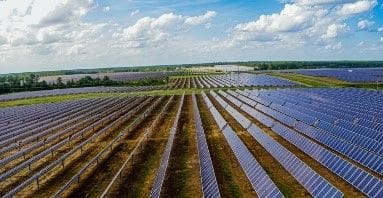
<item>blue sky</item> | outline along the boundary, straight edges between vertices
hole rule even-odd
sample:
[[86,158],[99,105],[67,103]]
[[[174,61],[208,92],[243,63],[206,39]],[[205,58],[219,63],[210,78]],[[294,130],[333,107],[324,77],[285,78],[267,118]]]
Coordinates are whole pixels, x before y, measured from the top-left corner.
[[383,8],[382,1],[374,0],[257,0],[250,1],[206,0],[187,1],[181,0],[154,1],[150,0],[6,0],[0,2],[0,73],[81,68],[152,65],[225,61],[269,60],[382,60],[383,48]]

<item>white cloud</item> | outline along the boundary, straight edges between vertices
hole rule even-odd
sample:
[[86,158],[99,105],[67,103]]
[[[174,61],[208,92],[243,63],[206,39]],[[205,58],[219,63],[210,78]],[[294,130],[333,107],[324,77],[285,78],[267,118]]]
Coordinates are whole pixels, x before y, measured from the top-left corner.
[[109,12],[111,8],[108,6],[104,7],[103,8],[104,13],[105,12]]
[[209,21],[218,14],[214,11],[207,11],[204,15],[198,16],[189,17],[185,20],[184,24],[190,26],[194,26],[198,25],[205,24]]
[[332,50],[338,50],[342,48],[342,43],[340,42],[336,42],[338,43],[330,44],[325,46],[325,49]]
[[0,36],[7,38],[14,46],[23,45],[31,45],[39,43],[49,43],[59,41],[63,37],[66,32],[70,32],[71,28],[75,29],[81,23],[80,18],[83,16],[94,6],[92,1],[86,0],[73,0],[61,1],[57,0],[53,1],[37,0],[36,1],[30,0],[25,0],[21,3],[16,3],[9,1],[0,1]]
[[215,12],[209,11],[205,14],[200,16],[191,16],[191,17],[179,15],[172,13],[163,14],[157,18],[145,17],[140,19],[133,25],[127,27],[121,30],[120,32],[114,33],[114,37],[120,40],[124,43],[126,47],[131,48],[136,48],[150,46],[157,46],[162,43],[170,39],[182,30],[187,31],[183,28],[185,24],[189,27],[207,24],[211,18],[215,16]]
[[332,24],[328,26],[327,29],[326,33],[322,35],[322,38],[325,39],[332,39],[338,37],[340,33],[347,32],[349,29],[347,25],[345,24]]
[[383,42],[383,37],[380,37],[380,42]]
[[338,14],[341,15],[353,15],[358,14],[369,11],[370,10],[378,4],[377,1],[378,0],[358,0],[358,1],[350,3],[343,4],[339,10],[338,9]]
[[[228,46],[242,45],[251,43],[263,42],[267,41],[273,44],[278,43],[283,43],[288,47],[303,45],[314,45],[323,46],[328,49],[335,49],[341,47],[339,41],[344,33],[351,31],[346,22],[346,20],[355,15],[365,13],[373,8],[377,4],[376,0],[290,0],[279,13],[275,13],[267,15],[261,15],[257,20],[239,24],[235,26],[231,32],[232,36],[231,40],[228,42]],[[368,26],[370,24],[363,24]]]
[[366,20],[362,20],[360,21],[359,21],[357,25],[359,30],[366,30],[370,28],[375,22],[373,21]]
[[296,1],[292,1],[290,2],[294,2],[300,5],[313,6],[317,5],[321,5],[332,4],[333,5],[350,2],[355,2],[355,0],[294,0]]
[[0,46],[7,43],[8,41],[5,37],[1,36],[0,37]]
[[379,28],[378,29],[379,32],[383,32],[383,27],[381,27]]
[[130,14],[131,17],[136,15],[140,13],[140,10],[136,9],[137,10],[132,11]]

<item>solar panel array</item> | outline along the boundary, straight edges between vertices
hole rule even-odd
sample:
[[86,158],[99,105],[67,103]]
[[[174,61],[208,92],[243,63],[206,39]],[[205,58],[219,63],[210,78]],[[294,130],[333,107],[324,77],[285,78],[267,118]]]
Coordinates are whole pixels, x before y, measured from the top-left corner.
[[199,159],[200,169],[200,173],[202,186],[203,196],[206,197],[220,197],[220,194],[215,174],[214,173],[214,169],[210,155],[209,149],[206,140],[205,133],[203,128],[201,119],[195,95],[194,96],[194,92],[192,96],[193,107],[193,111],[195,120],[195,124],[197,136],[197,146]]
[[[383,194],[383,184],[382,180],[366,171],[351,163],[336,154],[314,142],[317,141],[323,143],[332,142],[332,147],[337,148],[333,150],[340,151],[346,148],[349,154],[355,151],[356,147],[344,146],[350,143],[337,141],[336,137],[324,134],[319,130],[312,130],[317,128],[307,124],[300,120],[301,116],[292,109],[284,111],[278,110],[283,106],[288,106],[287,100],[280,95],[274,98],[261,98],[265,96],[271,97],[273,94],[282,92],[291,93],[298,90],[286,90],[238,91],[236,92],[228,91],[232,96],[226,94],[227,98],[237,104],[241,102],[235,100],[239,99],[246,103],[240,106],[247,113],[249,108],[267,115],[277,120],[272,128],[272,130],[313,158],[356,188],[365,194],[370,197],[381,197]],[[382,161],[381,156],[371,154],[367,155],[365,150],[364,160],[374,164],[381,170]],[[289,102],[297,104],[306,100],[301,95],[297,96],[302,99],[297,102],[298,97],[293,99]],[[298,133],[301,132],[316,141],[313,141]],[[314,98],[319,98],[321,97],[310,95]],[[265,106],[266,100],[269,107]],[[294,128],[295,130],[288,128],[289,126]],[[353,157],[344,153],[348,157]],[[328,93],[324,96],[328,97]],[[246,98],[246,100],[241,99]]]
[[175,96],[173,95],[172,95],[164,106],[161,111],[155,119],[145,131],[144,135],[140,139],[133,150],[129,155],[124,162],[120,167],[120,168],[109,183],[108,185],[100,196],[101,198],[108,197],[112,190],[114,185],[116,185],[122,177],[125,169],[129,168],[129,163],[133,161],[134,164],[134,156],[139,154],[139,152],[141,152],[143,147],[147,144],[149,139],[152,135],[154,133],[157,131],[156,127],[157,127],[162,123],[160,123],[166,114],[170,107]]
[[318,76],[331,77],[346,81],[353,82],[383,82],[383,68],[343,68],[339,69],[311,69],[287,70],[282,72],[289,72],[307,75],[314,76]]
[[164,89],[167,87],[165,86],[138,86],[134,87],[87,87],[79,88],[57,89],[51,90],[35,91],[23,92],[13,93],[2,95],[0,95],[0,101],[5,101],[21,99],[30,98],[44,97],[48,96],[65,95],[75,94],[94,93],[120,93],[136,91],[143,91],[159,89]]
[[161,161],[160,166],[156,174],[155,180],[151,190],[150,197],[154,197],[156,198],[160,197],[163,183],[164,183],[169,162],[170,156],[173,146],[175,135],[177,131],[179,119],[183,105],[184,101],[184,94],[183,94],[180,100],[180,102],[176,115],[173,125],[170,131],[170,133],[165,149],[164,153],[163,153]]
[[[61,164],[64,165],[64,161],[78,151],[82,151],[83,147],[96,140],[100,136],[107,133],[108,131],[113,130],[120,126],[124,122],[134,115],[137,112],[145,105],[151,102],[152,98],[149,98],[144,101],[142,100],[138,103],[132,103],[124,108],[120,109],[115,113],[111,116],[118,119],[112,119],[113,121],[103,128],[92,135],[88,138],[81,142],[77,144],[71,149],[63,154],[57,159],[43,167],[31,176],[27,178],[22,182],[11,190],[5,194],[5,197],[12,197],[18,192],[23,189],[34,181],[38,181],[40,177],[44,176],[46,174],[51,170]],[[90,129],[87,127],[85,131],[83,130],[76,133],[46,149],[42,152],[30,158],[8,170],[0,175],[0,181],[3,181],[8,178],[19,172],[23,169],[40,160],[44,157],[56,151],[74,138],[79,137],[84,137],[84,132],[92,132],[92,125]],[[109,119],[112,117],[107,117],[104,119]]]
[[[225,109],[230,114],[240,123],[242,127],[246,128],[249,133],[279,162],[306,190],[314,197],[342,197],[343,193],[322,177],[302,161],[276,141],[265,133],[248,119],[235,109],[227,103],[219,96],[215,92],[211,91],[211,93],[216,99]],[[239,107],[243,107],[241,102],[221,91],[219,92],[226,96],[231,101]]]
[[[318,138],[320,142],[356,161],[364,166],[377,173],[382,174],[383,170],[382,150],[381,131],[382,121],[380,116],[382,112],[379,107],[383,107],[382,101],[377,98],[381,92],[356,90],[350,89],[350,93],[355,95],[343,94],[345,90],[335,89],[314,89],[312,90],[307,90],[307,93],[297,90],[286,90],[272,91],[262,94],[257,97],[266,100],[273,101],[271,107],[302,122],[297,124],[297,128],[314,138]],[[352,102],[357,99],[361,101],[365,101],[363,108],[361,102]],[[285,101],[282,106],[279,101],[282,97]],[[299,104],[293,104],[299,99],[301,99]],[[304,97],[313,97],[311,101]],[[359,138],[364,140],[364,142],[360,142]],[[262,104],[257,106],[262,108]],[[346,98],[349,102],[344,101]],[[349,126],[347,129],[345,125]]]
[[239,74],[215,75],[206,75],[192,78],[195,80],[197,86],[202,88],[206,88],[229,87],[244,86],[273,87],[285,87],[294,86],[298,85],[291,81],[274,77],[268,75],[262,74],[253,74],[241,73]]
[[[58,197],[74,183],[76,182],[80,182],[80,178],[84,173],[90,169],[92,165],[96,164],[96,166],[100,160],[101,162],[101,159],[106,159],[111,152],[113,151],[114,145],[115,144],[120,140],[125,137],[140,124],[143,120],[147,118],[159,104],[163,99],[165,97],[161,97],[161,98],[156,99],[150,106],[131,123],[120,131],[116,137],[105,146],[103,148],[99,153],[85,164],[76,174],[72,176],[70,180],[65,183],[55,194],[54,197]],[[132,115],[138,111],[134,112],[131,112],[131,115]],[[130,116],[126,116],[126,120]],[[141,103],[140,107],[144,106]]]
[[279,190],[263,169],[245,145],[228,124],[211,102],[209,98],[202,91],[202,95],[204,100],[213,116],[214,119],[220,128],[225,138],[228,143],[246,175],[252,186],[255,191],[259,197],[283,197],[282,193]]

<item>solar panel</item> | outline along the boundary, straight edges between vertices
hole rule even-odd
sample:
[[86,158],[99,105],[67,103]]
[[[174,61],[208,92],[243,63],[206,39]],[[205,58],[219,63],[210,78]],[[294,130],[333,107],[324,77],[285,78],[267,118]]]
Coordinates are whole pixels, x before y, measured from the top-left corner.
[[178,123],[184,101],[184,94],[183,94],[180,101],[180,105],[179,105],[175,119],[169,135],[165,150],[162,156],[161,163],[159,168],[157,171],[153,186],[151,190],[150,197],[156,197],[156,198],[160,197],[161,193],[162,186],[164,182],[169,162],[170,156],[172,150],[175,134],[177,130]]
[[195,95],[193,93],[192,97],[193,109],[194,114],[196,131],[197,135],[197,144],[199,159],[202,188],[203,193],[204,197],[220,197],[220,194],[214,171],[213,165],[211,160],[208,146],[206,141],[204,129],[203,128],[199,110],[197,104]]
[[[379,195],[370,193],[376,185],[377,188],[382,183],[379,179],[333,153],[301,135],[286,127],[280,124],[276,124],[272,129],[275,132],[288,141],[296,146],[301,150],[319,162],[333,172],[341,177],[346,181],[365,194],[370,197],[376,197]],[[364,180],[353,177],[355,175],[360,175]],[[370,182],[371,188],[366,188],[366,185]]]
[[[347,139],[339,139],[336,133],[341,133],[342,130],[338,130],[330,134],[329,131],[333,130],[333,125],[329,124],[326,125],[326,122],[322,121],[317,121],[312,124],[313,126],[308,125],[306,127],[297,129],[301,132],[304,133],[310,137],[317,139],[321,142],[328,146],[358,162],[362,164],[372,170],[378,173],[382,174],[383,167],[382,158],[377,156],[377,154],[369,152],[359,146],[354,146],[355,142],[364,145],[369,143],[371,141],[362,142],[356,139],[357,140],[352,141],[351,137],[347,137],[345,132],[343,136]],[[290,108],[286,108],[282,106],[278,106],[277,110],[297,119],[298,120],[304,120],[304,118],[309,116],[307,114],[303,114],[293,109],[301,109],[295,105]],[[370,146],[377,150],[378,150],[375,143]],[[297,127],[305,124],[303,123],[298,123]],[[323,129],[318,129],[314,126],[318,126]],[[303,97],[301,97],[294,99],[295,101]],[[303,101],[308,101],[303,98],[302,102]],[[273,93],[275,91],[267,91]],[[359,136],[351,136],[355,138]],[[304,112],[310,112],[305,110]],[[302,121],[305,122],[307,123],[307,121]]]
[[[222,131],[225,138],[228,143],[241,166],[250,182],[253,188],[256,192],[259,197],[283,197],[282,193],[278,189],[259,164],[251,153],[240,139],[228,124]],[[213,116],[216,122],[221,121],[219,117],[224,118],[219,113]],[[209,100],[203,92],[203,97],[206,103],[210,103]],[[210,110],[215,109],[214,105]]]
[[[299,159],[292,153],[285,148],[273,139],[267,135],[259,128],[256,125],[252,124],[247,130],[274,158],[306,189],[309,193],[315,197],[319,197],[325,194],[335,197],[342,197],[343,193],[335,188],[335,187]],[[240,122],[239,118],[229,111],[230,114],[239,122]],[[333,194],[328,194],[331,190]],[[247,127],[246,125],[242,125],[242,127]],[[309,178],[306,182],[305,179]],[[217,99],[220,96],[216,96]],[[333,191],[334,188],[337,191]]]

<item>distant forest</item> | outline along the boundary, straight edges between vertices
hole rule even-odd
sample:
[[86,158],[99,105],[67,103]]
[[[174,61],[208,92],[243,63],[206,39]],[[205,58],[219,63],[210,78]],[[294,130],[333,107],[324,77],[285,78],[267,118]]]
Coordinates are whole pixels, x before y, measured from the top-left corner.
[[0,76],[9,75],[15,75],[23,77],[28,76],[31,74],[37,75],[41,77],[46,76],[66,75],[81,74],[109,73],[120,72],[153,72],[174,71],[178,68],[203,67],[218,65],[238,65],[245,66],[254,67],[254,70],[272,70],[295,69],[304,69],[327,68],[352,68],[379,67],[383,67],[383,61],[249,61],[245,62],[219,62],[207,63],[189,64],[167,65],[150,66],[124,67],[99,68],[93,69],[82,69],[66,70],[50,71],[32,72],[28,72],[13,74],[0,74]]
[[133,81],[117,81],[111,80],[107,75],[102,78],[93,78],[89,76],[86,76],[76,81],[72,80],[67,82],[63,82],[62,78],[58,77],[56,82],[50,83],[45,82],[47,81],[39,81],[39,76],[33,73],[29,75],[25,75],[22,77],[18,75],[12,75],[0,76],[0,94],[3,94],[17,92],[28,91],[47,90],[54,89],[77,88],[82,87],[105,86],[146,86],[163,85],[168,82],[169,78],[155,79],[144,79]]
[[213,63],[193,64],[177,65],[177,67],[183,66],[184,67],[206,66],[223,65],[236,65],[252,67],[256,70],[273,70],[296,69],[306,69],[329,68],[356,68],[379,67],[383,67],[383,61],[249,61],[247,62],[217,62]]

